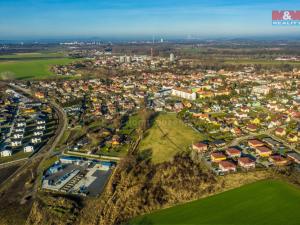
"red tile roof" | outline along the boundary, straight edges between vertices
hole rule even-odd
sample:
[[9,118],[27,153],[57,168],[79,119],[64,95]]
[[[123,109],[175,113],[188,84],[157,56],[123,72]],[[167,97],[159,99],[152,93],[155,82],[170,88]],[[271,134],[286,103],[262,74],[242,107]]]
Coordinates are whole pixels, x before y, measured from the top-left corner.
[[200,142],[198,143],[193,144],[194,146],[198,148],[202,148],[207,147],[207,144],[205,144]]
[[236,168],[236,165],[233,163],[229,161],[221,161],[219,164],[220,166],[226,169],[231,168]]
[[256,148],[259,152],[264,153],[272,151],[271,149],[265,146],[260,146]]
[[264,143],[256,139],[251,139],[253,140],[248,140],[248,143],[253,146],[263,146],[264,144]]
[[245,164],[250,164],[254,163],[254,160],[253,160],[248,157],[242,157],[238,159],[238,163]]
[[248,124],[247,127],[248,129],[255,130],[258,128],[256,125],[252,124]]
[[241,151],[236,148],[232,147],[228,149],[227,148],[226,153],[229,155],[240,155],[241,153]]
[[272,155],[274,156],[270,156],[270,160],[271,159],[276,162],[284,162],[288,159],[281,157],[283,156],[277,155]]
[[217,152],[213,152],[212,154],[211,152],[211,156],[215,158],[224,158],[225,157],[226,159],[226,156],[222,153]]
[[278,128],[274,131],[280,133],[284,132],[284,129],[282,128]]

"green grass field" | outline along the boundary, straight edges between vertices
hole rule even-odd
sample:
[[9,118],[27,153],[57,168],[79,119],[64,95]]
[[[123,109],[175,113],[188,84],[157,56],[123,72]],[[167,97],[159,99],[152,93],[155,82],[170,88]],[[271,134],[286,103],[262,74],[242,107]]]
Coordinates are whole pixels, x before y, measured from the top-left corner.
[[19,60],[33,59],[48,58],[54,58],[65,57],[65,54],[62,52],[35,52],[33,53],[19,53],[4,55],[0,55],[0,59],[5,60],[14,60],[12,59]]
[[129,117],[125,124],[121,129],[121,133],[125,135],[128,135],[135,131],[139,126],[141,122],[141,119],[139,115],[133,115]]
[[50,66],[58,64],[67,64],[72,62],[76,59],[67,58],[61,53],[27,53],[29,54],[24,54],[4,55],[0,56],[0,79],[42,79],[50,77],[54,75],[50,70]]
[[223,225],[227,224],[234,225],[296,225],[300,224],[300,189],[282,181],[272,180],[267,180],[251,184],[213,196],[196,201],[152,213],[135,219],[128,224],[133,225],[165,225],[170,224],[179,225]]
[[202,135],[186,125],[179,119],[176,116],[176,114],[159,114],[155,120],[153,125],[146,133],[144,138],[141,142],[139,147],[140,151],[151,150],[152,152],[152,161],[155,163],[160,163],[172,159],[174,155],[178,152],[186,150],[193,142],[199,141],[205,139]]

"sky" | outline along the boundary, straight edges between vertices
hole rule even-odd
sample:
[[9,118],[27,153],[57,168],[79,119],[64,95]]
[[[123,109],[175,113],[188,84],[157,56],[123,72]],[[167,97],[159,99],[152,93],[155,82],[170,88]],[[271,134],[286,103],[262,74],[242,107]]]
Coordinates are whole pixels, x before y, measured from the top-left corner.
[[225,37],[278,36],[300,36],[300,26],[287,27],[277,26],[272,26],[271,17],[272,10],[300,10],[300,0],[195,0],[0,0],[0,39],[43,38],[74,37],[157,37],[161,38],[182,37],[197,37],[202,38]]

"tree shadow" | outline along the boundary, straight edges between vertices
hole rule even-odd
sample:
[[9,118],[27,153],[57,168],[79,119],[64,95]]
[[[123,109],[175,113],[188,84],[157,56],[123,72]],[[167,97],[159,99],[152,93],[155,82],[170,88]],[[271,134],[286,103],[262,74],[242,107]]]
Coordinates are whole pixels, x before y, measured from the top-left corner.
[[153,150],[151,148],[147,148],[147,149],[140,151],[139,150],[138,157],[139,161],[147,160],[151,159],[153,154]]
[[152,127],[155,121],[155,120],[159,114],[160,113],[154,113],[154,115],[153,113],[149,119],[149,127]]

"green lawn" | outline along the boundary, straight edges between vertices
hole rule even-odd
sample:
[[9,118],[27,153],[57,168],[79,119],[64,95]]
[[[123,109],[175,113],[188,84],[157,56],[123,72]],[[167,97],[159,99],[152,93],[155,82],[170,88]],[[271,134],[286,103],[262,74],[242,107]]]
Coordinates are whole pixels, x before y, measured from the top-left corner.
[[282,181],[272,180],[267,180],[254,183],[229,191],[203,199],[163,210],[137,218],[129,223],[131,225],[165,225],[169,224],[180,225],[227,225],[282,225],[286,224],[291,225],[296,225],[300,224],[300,189]]
[[204,136],[194,130],[186,125],[179,119],[176,116],[176,114],[159,114],[155,121],[153,125],[146,133],[144,138],[141,142],[139,147],[140,151],[151,150],[152,154],[152,161],[155,163],[160,163],[172,159],[174,155],[179,152],[185,150],[193,143],[204,139]]
[[66,144],[67,141],[71,132],[71,130],[70,129],[66,129],[63,134],[59,141],[57,146],[59,147],[65,144]]
[[4,55],[0,56],[0,71],[0,79],[32,79],[36,78],[41,79],[50,77],[54,75],[50,70],[50,66],[58,64],[67,64],[76,60],[69,58],[64,58],[62,54],[57,53],[47,54],[30,53],[32,54],[12,55]]

